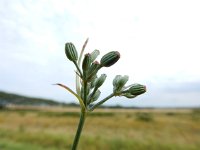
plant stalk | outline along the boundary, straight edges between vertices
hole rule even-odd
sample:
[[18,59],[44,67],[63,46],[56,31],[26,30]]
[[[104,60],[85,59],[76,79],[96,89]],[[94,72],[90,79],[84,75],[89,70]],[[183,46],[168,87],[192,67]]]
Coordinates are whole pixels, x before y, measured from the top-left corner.
[[87,105],[87,81],[84,81],[84,96],[83,101],[86,107]]
[[77,130],[73,143],[72,148],[71,150],[76,150],[79,142],[80,136],[81,135],[84,124],[86,117],[86,112],[84,108],[83,110],[81,110],[80,118]]
[[111,94],[102,100],[95,104],[87,110],[92,111],[99,106],[114,96],[116,95],[113,93]]
[[82,78],[83,75],[77,63],[77,62],[74,61],[74,63],[79,73],[81,78]]

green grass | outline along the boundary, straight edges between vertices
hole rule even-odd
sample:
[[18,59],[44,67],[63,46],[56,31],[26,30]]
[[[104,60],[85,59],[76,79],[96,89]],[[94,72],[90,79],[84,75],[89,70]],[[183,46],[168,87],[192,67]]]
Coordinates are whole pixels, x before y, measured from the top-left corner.
[[[125,111],[117,113],[117,111],[109,110],[111,111],[98,111],[88,116],[82,135],[78,149],[79,150],[148,150],[200,150],[200,119],[198,119],[199,111],[195,110],[179,112],[172,111],[170,110],[166,112],[160,111],[150,111],[146,110],[130,111]],[[76,111],[49,111],[44,110],[32,111],[18,111],[20,110],[14,111],[5,110],[0,112],[0,150],[66,150],[70,149],[71,144],[73,140],[79,118],[78,117],[79,113]]]
[[43,147],[40,145],[33,144],[31,143],[27,143],[19,142],[11,141],[8,139],[1,139],[0,144],[0,149],[3,150],[45,150],[43,149],[50,150],[57,150],[54,148],[47,148]]

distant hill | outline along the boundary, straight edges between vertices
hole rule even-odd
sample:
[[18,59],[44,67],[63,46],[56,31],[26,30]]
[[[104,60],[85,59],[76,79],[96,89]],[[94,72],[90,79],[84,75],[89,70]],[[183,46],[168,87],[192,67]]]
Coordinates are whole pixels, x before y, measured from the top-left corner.
[[[11,93],[0,91],[0,109],[7,105],[11,104],[16,105],[21,105],[42,106],[60,106],[79,107],[79,105],[75,103],[62,103],[54,100],[41,98],[31,97],[17,94]],[[100,108],[121,109],[125,108],[128,109],[136,109],[139,107],[125,107],[118,105],[110,106],[102,105],[104,106],[100,106]]]
[[19,105],[26,105],[43,106],[53,106],[64,105],[68,105],[65,103],[63,103],[52,100],[39,98],[23,96],[21,95],[10,93],[0,91],[0,105],[2,106],[10,104]]
[[[79,104],[75,103],[67,103],[59,102],[54,100],[41,98],[31,97],[17,94],[0,91],[0,109],[4,108],[7,105],[11,104],[16,105],[39,106],[62,106],[75,107],[79,107]],[[104,106],[100,106],[100,108],[118,109],[147,109],[145,108],[152,109],[156,109],[153,107],[142,107],[126,106],[116,105],[112,106],[102,105]],[[186,107],[179,107],[175,109],[182,108],[188,108]],[[200,108],[200,107],[196,106],[198,107],[193,107],[196,108]],[[162,107],[163,110],[165,107]],[[169,109],[168,108],[168,107],[165,108]]]
[[[11,93],[0,91],[0,108],[5,106],[9,104],[17,105],[21,105],[42,106],[67,106],[71,107],[71,106],[75,107],[79,107],[79,105],[75,103],[62,103],[54,100],[39,98],[34,97],[30,97],[22,95]],[[119,105],[111,106],[106,106],[104,105],[100,107],[103,108],[109,108],[113,109],[118,108],[118,109],[123,108],[127,108],[131,109],[136,108],[138,107],[124,107]]]

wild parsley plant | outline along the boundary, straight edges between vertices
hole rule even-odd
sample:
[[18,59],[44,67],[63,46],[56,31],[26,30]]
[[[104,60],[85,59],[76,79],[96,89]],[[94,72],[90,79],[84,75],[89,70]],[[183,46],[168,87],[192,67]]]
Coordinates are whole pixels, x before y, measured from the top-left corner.
[[99,63],[96,59],[100,53],[98,49],[90,53],[86,53],[82,59],[83,54],[86,46],[88,42],[88,38],[85,42],[79,56],[74,44],[70,42],[65,44],[65,53],[69,61],[71,61],[75,65],[76,69],[76,92],[67,86],[59,83],[55,84],[64,88],[76,97],[79,102],[80,106],[80,118],[74,141],[72,145],[72,150],[76,150],[77,148],[80,137],[84,124],[86,118],[88,113],[90,113],[104,103],[113,97],[118,96],[123,96],[130,99],[134,98],[146,92],[146,86],[139,84],[132,84],[125,86],[129,78],[127,75],[122,76],[117,74],[113,80],[113,90],[111,94],[101,100],[97,100],[100,96],[101,92],[99,88],[101,87],[106,79],[107,75],[105,74],[98,75],[99,70],[104,67],[110,67],[116,63],[120,58],[120,53],[117,51],[111,51],[106,54],[101,58]]

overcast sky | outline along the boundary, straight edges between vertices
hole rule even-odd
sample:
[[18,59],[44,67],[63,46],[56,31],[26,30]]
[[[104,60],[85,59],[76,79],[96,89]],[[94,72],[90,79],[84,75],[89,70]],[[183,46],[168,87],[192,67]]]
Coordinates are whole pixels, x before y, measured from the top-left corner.
[[112,50],[120,51],[121,55],[121,59],[112,67],[102,69],[100,73],[106,73],[108,77],[105,84],[101,88],[102,93],[101,99],[112,92],[112,79],[118,74],[125,75],[129,75],[129,84],[134,83],[140,83],[147,86],[147,93],[131,100],[122,97],[118,98],[114,98],[105,104],[113,105],[117,104],[129,106],[158,106],[162,107],[169,106],[173,107],[184,106],[200,106],[200,54],[200,0],[142,0],[138,1],[132,0],[125,0],[121,1],[113,0],[16,0],[9,1],[5,0],[0,0],[0,90],[10,92],[32,96],[54,99],[59,101],[72,102],[77,101],[66,91],[59,87],[51,85],[54,83],[62,83],[72,87],[75,91],[75,76],[73,64],[67,60],[64,51],[64,44],[67,42],[73,42],[79,51],[87,37],[89,37],[89,42],[85,52],[90,52],[98,48],[101,52],[100,59],[102,55]]

